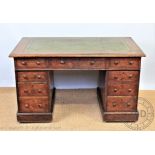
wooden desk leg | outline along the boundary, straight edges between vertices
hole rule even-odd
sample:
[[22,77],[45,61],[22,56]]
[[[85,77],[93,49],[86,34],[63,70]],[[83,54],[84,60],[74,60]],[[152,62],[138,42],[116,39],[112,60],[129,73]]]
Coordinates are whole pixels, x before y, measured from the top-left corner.
[[[109,80],[108,73],[111,71],[99,71],[99,78],[97,92],[98,99],[102,115],[103,115],[103,120],[107,122],[134,122],[138,120],[137,101],[138,103],[138,83],[135,88],[136,90],[134,96],[125,96],[125,95],[120,93],[118,96],[118,93],[115,97],[115,95],[109,96],[112,94],[107,94],[110,92],[108,87],[108,83],[112,82]],[[108,99],[112,99],[114,98],[118,102],[112,105],[111,104]],[[125,99],[129,99],[129,102],[121,102],[125,100]],[[128,106],[128,107],[122,107],[121,103],[124,106]],[[120,81],[119,83],[115,82],[119,85],[121,85]],[[121,91],[124,93],[125,90]],[[131,105],[127,105],[129,103]],[[133,105],[132,106],[131,104],[135,104]],[[137,83],[139,82],[138,80]],[[132,86],[132,83],[131,84]]]
[[[55,95],[55,91],[53,79],[53,72],[51,71],[45,71],[47,74],[47,81],[43,83],[46,83],[48,87],[48,95],[46,96],[34,96],[30,94],[28,95],[30,96],[21,96],[19,92],[19,91],[23,91],[18,85],[19,82],[17,77],[18,71],[16,72],[17,88],[17,92],[18,106],[17,119],[19,122],[28,123],[42,122],[42,123],[46,122],[50,122],[52,120],[52,116],[54,104]],[[23,82],[23,84],[29,85],[33,85],[35,88],[35,81],[31,82]],[[33,90],[27,90],[30,91],[35,91]],[[43,106],[46,104],[46,107]],[[42,108],[43,108],[44,108],[43,111]],[[39,109],[40,108],[41,108],[41,110]],[[32,89],[34,89],[33,87]],[[45,99],[46,97],[46,101]]]

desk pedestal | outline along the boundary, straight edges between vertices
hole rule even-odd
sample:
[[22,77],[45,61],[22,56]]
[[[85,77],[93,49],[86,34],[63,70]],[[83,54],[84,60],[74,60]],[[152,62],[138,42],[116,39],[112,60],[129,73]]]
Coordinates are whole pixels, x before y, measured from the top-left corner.
[[99,81],[97,91],[98,100],[100,105],[101,112],[103,116],[103,120],[107,122],[134,122],[138,120],[138,115],[139,115],[137,110],[138,94],[139,73],[139,71],[100,71],[99,76]]

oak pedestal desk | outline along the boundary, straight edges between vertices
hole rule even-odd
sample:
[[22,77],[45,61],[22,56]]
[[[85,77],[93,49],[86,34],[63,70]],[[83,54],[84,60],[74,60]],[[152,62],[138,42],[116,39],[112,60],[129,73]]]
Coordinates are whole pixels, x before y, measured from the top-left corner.
[[22,38],[22,39],[9,56],[14,58],[15,66],[16,84],[18,108],[17,119],[20,122],[50,122],[52,118],[55,90],[53,78],[53,74],[54,70],[99,70],[97,93],[104,120],[108,122],[133,122],[138,120],[138,113],[137,108],[139,84],[141,57],[146,56],[130,37],[81,37],[60,37],[46,38],[40,37],[38,38],[32,37],[30,38]]

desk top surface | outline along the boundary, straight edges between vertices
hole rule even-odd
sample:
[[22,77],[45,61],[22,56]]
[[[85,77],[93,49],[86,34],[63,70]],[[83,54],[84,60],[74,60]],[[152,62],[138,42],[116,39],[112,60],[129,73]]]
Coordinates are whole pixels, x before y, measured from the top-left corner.
[[9,56],[12,57],[142,57],[146,55],[142,52],[142,51],[130,37],[52,37],[48,38],[42,37],[33,37],[27,38],[26,37],[21,39],[21,40]]

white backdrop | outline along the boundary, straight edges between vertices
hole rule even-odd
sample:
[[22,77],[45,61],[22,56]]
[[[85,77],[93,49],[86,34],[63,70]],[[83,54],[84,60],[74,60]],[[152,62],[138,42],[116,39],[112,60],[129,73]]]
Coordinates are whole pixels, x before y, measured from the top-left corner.
[[[34,36],[43,37],[48,36],[46,37],[61,36],[96,36],[94,37],[101,36],[128,36],[132,37],[145,53],[148,56],[142,59],[142,66],[140,84],[140,89],[155,89],[155,30],[155,24],[0,24],[0,83],[0,87],[15,87],[14,68],[13,60],[7,57],[9,54],[19,41],[23,37],[29,37]],[[56,71],[55,74],[55,86],[58,88],[92,88],[96,87],[97,81],[97,71]]]

